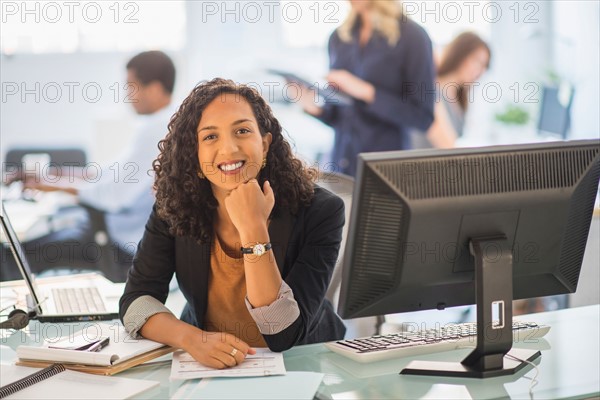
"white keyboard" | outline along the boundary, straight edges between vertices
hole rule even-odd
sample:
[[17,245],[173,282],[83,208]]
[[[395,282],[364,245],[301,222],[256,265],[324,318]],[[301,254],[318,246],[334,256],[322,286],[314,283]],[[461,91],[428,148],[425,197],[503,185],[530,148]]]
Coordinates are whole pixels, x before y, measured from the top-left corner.
[[[477,339],[476,323],[463,323],[450,325],[441,328],[422,331],[411,331],[353,339],[344,340],[326,343],[325,346],[332,351],[358,362],[365,363],[379,361],[394,358],[399,358],[452,350],[476,346]],[[513,343],[530,343],[535,339],[545,336],[550,331],[550,326],[514,321],[513,326]]]
[[65,314],[83,313],[102,312],[106,311],[105,305],[97,287],[76,287],[72,288],[52,288],[52,294],[58,313]]

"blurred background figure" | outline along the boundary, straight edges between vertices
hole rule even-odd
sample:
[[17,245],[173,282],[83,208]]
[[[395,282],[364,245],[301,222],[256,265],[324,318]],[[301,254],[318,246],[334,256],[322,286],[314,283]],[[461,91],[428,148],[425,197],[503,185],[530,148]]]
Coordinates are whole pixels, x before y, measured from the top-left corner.
[[331,159],[336,171],[351,175],[355,175],[357,154],[361,152],[412,149],[410,131],[416,128],[424,133],[433,121],[433,85],[434,73],[431,41],[424,29],[404,15],[398,2],[386,0],[351,0],[351,9],[345,21],[331,36],[329,42],[329,63],[330,69],[327,80],[338,89],[352,97],[354,101],[349,105],[327,103],[322,106],[314,102],[314,93],[304,88],[300,101],[306,112],[334,128],[335,136]]
[[476,82],[489,67],[491,59],[491,51],[489,47],[477,34],[470,32],[465,32],[456,37],[445,49],[437,67],[436,91],[438,91],[434,110],[434,121],[424,137],[420,131],[413,134],[413,144],[415,148],[450,148],[455,147],[456,140],[463,135],[466,113],[469,105],[471,85]]
[[[175,67],[170,57],[160,51],[147,51],[134,56],[127,64],[128,99],[138,115],[137,127],[130,143],[114,143],[115,159],[100,168],[100,173],[95,177],[83,176],[74,183],[73,177],[62,175],[59,180],[53,178],[44,180],[43,176],[27,176],[24,184],[25,190],[50,191],[63,191],[76,195],[81,207],[70,207],[59,211],[72,222],[69,226],[23,244],[26,252],[36,256],[28,257],[34,272],[40,272],[47,268],[64,267],[90,269],[99,269],[105,276],[114,281],[124,281],[132,257],[135,252],[154,201],[152,189],[153,180],[152,163],[158,153],[158,142],[166,135],[168,122],[176,109],[170,105],[175,81]],[[108,237],[100,238],[95,235],[94,218],[104,218]],[[103,246],[108,240],[115,253],[99,257],[97,251],[90,251],[89,245]],[[59,253],[51,261],[42,255]]]

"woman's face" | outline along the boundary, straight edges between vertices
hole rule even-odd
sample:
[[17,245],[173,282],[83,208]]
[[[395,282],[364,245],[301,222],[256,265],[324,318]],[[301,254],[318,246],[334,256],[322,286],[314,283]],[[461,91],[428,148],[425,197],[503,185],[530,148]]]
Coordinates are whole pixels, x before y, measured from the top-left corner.
[[266,156],[272,139],[271,133],[261,136],[254,113],[250,105],[242,96],[234,94],[222,94],[209,103],[203,112],[197,128],[198,142],[198,158],[202,172],[209,181],[214,191],[222,190],[226,192],[235,189],[238,185],[258,176],[263,160]]
[[486,70],[489,62],[489,55],[487,49],[480,47],[475,50],[464,60],[459,69],[459,76],[463,83],[473,82],[477,81]]

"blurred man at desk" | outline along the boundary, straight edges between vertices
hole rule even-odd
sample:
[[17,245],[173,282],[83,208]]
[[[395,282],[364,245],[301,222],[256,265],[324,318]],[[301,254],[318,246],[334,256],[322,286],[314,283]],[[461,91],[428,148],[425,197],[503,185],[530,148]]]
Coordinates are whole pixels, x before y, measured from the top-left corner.
[[[127,63],[128,98],[139,117],[137,128],[128,144],[115,143],[117,158],[100,169],[98,176],[74,180],[72,176],[64,176],[51,182],[36,176],[26,176],[24,188],[43,191],[63,191],[76,195],[79,203],[103,212],[110,242],[118,253],[125,256],[116,257],[109,270],[100,271],[113,281],[124,281],[131,257],[135,251],[154,201],[152,190],[153,177],[152,164],[158,153],[158,143],[168,131],[167,125],[175,109],[170,105],[175,79],[175,68],[171,59],[161,51],[148,51],[136,55]],[[106,263],[98,263],[96,252],[89,248],[98,242],[86,209],[77,208],[63,211],[71,214],[76,223],[35,240],[25,243],[25,247],[35,272],[59,266],[80,266],[85,269],[108,268]],[[50,253],[55,256],[58,251],[60,257],[43,256]]]

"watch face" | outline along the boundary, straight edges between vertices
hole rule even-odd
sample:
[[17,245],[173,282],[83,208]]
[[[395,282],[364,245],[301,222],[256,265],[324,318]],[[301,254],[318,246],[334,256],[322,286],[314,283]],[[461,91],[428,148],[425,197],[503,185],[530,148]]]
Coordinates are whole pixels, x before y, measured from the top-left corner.
[[255,244],[257,245],[253,246],[253,254],[259,256],[263,255],[266,252],[265,247],[263,244]]

